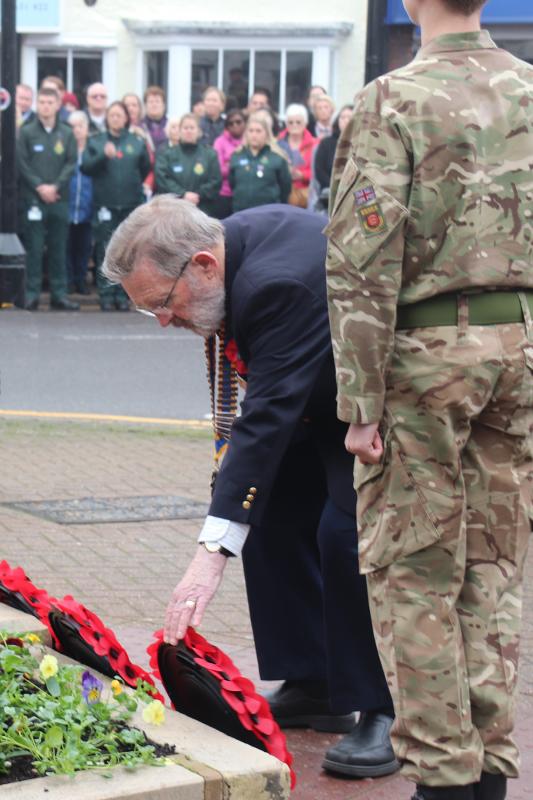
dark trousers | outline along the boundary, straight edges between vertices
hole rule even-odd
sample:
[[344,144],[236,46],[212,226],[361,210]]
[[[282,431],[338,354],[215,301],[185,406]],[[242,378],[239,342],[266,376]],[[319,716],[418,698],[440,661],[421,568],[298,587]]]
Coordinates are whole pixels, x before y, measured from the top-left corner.
[[119,284],[113,285],[105,278],[101,271],[105,256],[105,250],[114,232],[120,224],[135,208],[128,208],[126,209],[110,209],[111,216],[110,220],[101,221],[97,220],[94,227],[95,241],[96,277],[100,303],[107,302],[129,300],[127,295]]
[[66,257],[66,246],[68,231],[68,205],[62,201],[50,204],[42,203],[38,205],[42,214],[42,220],[28,220],[28,213],[30,208],[37,204],[26,205],[24,209],[24,242],[26,250],[26,298],[28,302],[39,298],[42,286],[42,272],[44,247],[47,247],[47,261],[51,299],[53,302],[64,298],[67,292]]
[[86,222],[75,224],[70,222],[68,236],[67,259],[67,270],[69,283],[73,283],[76,288],[81,288],[85,282],[87,273],[89,259],[91,254],[92,244],[92,226],[91,222]]
[[393,706],[375,645],[369,611],[365,578],[359,575],[355,514],[345,512],[328,497],[325,471],[313,443],[308,440],[291,445],[280,468],[263,524],[252,529],[242,554],[253,630],[261,677],[265,680],[287,679],[296,680],[327,680],[332,710],[340,714]]

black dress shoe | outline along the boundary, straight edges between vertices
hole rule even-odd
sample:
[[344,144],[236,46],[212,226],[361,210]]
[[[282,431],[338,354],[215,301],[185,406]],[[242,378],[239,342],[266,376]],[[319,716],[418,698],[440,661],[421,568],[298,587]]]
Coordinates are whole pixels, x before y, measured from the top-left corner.
[[104,301],[100,302],[100,307],[101,311],[106,312],[110,312],[115,310],[113,305],[112,302],[108,301]]
[[115,306],[118,311],[124,312],[128,312],[130,309],[129,302],[125,300],[116,300],[115,302]]
[[393,773],[399,769],[400,765],[395,757],[390,738],[390,731],[394,718],[380,711],[367,711],[361,713],[359,721],[352,731],[346,735],[335,745],[327,750],[322,766],[329,772],[355,777],[377,777]]
[[507,777],[500,773],[496,774],[486,772],[482,772],[480,782],[473,785],[473,794],[474,800],[505,800],[506,796],[507,782]]
[[351,730],[355,723],[355,713],[341,715],[332,713],[326,696],[319,697],[313,696],[306,688],[306,684],[311,685],[311,682],[286,681],[279,689],[264,695],[270,705],[273,716],[281,728],[302,727],[309,727],[317,731],[342,733]]
[[24,306],[24,309],[30,311],[37,311],[39,306],[39,300],[40,299],[36,298],[34,299],[26,302]]
[[473,785],[459,786],[429,787],[417,784],[417,791],[411,800],[475,800],[475,796],[473,792]]
[[50,302],[50,310],[73,311],[77,311],[80,307],[79,303],[71,301],[66,297],[64,297]]

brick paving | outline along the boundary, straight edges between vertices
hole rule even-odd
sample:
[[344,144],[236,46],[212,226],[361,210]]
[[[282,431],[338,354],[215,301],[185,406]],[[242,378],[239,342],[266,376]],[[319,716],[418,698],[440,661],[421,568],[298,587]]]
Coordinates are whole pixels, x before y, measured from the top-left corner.
[[[35,583],[57,596],[70,593],[101,616],[113,628],[136,662],[147,665],[145,650],[153,631],[161,626],[167,599],[194,551],[200,520],[78,525],[61,525],[0,505],[0,556],[14,565],[21,564]],[[0,502],[151,495],[179,495],[206,503],[211,469],[211,444],[208,432],[165,430],[143,426],[0,420]],[[294,800],[409,800],[411,785],[397,776],[374,780],[351,781],[329,777],[319,769],[324,749],[335,741],[335,736],[304,731],[291,731],[288,736],[299,778]],[[258,676],[240,561],[230,561],[223,584],[206,615],[200,632],[230,654],[242,671],[262,686]],[[533,783],[533,557],[530,551],[525,584],[525,613],[517,732],[523,755],[523,775],[510,785],[509,800],[531,800]]]

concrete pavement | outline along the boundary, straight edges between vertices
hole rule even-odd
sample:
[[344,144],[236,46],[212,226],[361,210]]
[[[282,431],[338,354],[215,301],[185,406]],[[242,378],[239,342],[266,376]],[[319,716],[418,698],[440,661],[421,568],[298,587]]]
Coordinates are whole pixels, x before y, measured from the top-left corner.
[[[0,505],[0,557],[24,567],[36,584],[59,596],[70,593],[100,615],[128,648],[133,659],[147,666],[145,648],[153,631],[161,626],[166,602],[195,549],[200,519],[151,522],[61,525]],[[210,432],[142,426],[0,419],[0,503],[34,500],[52,500],[94,497],[132,497],[142,495],[176,495],[204,502],[208,501],[211,466],[211,439]],[[304,731],[289,732],[289,744],[295,755],[299,784],[293,796],[298,800],[359,800],[409,800],[411,785],[397,776],[376,780],[352,781],[329,777],[319,770],[324,750],[337,737]],[[243,672],[259,684],[240,561],[230,561],[222,587],[206,615],[200,632],[229,653]],[[511,784],[508,800],[532,800],[533,780],[533,553],[529,557],[525,587],[525,616],[519,701],[518,736],[523,751],[523,776]]]

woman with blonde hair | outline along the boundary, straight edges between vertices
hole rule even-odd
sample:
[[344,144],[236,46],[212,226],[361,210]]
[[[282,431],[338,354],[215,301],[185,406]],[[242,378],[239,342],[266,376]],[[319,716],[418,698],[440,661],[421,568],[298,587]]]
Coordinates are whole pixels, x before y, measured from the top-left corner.
[[335,110],[335,103],[331,97],[327,95],[321,95],[315,99],[313,107],[315,119],[315,124],[314,135],[320,140],[333,134],[333,122]]
[[309,188],[311,178],[313,153],[318,140],[314,138],[307,129],[308,115],[306,107],[300,104],[290,104],[287,108],[285,114],[286,128],[280,135],[278,139],[279,145],[283,150],[289,160],[292,183],[292,190],[289,199],[289,203],[298,207],[307,208]]
[[208,214],[213,215],[216,208],[216,200],[222,184],[222,178],[217,155],[214,149],[200,142],[201,132],[198,118],[193,113],[186,113],[179,119],[169,119],[166,129],[168,145],[156,153],[155,175],[156,193],[172,193],[192,203]]
[[272,131],[269,123],[259,111],[248,118],[244,136],[244,146],[235,151],[231,158],[229,180],[233,193],[233,212],[256,206],[274,203],[287,203],[291,189],[291,178],[287,161],[283,156],[273,150],[271,145]]

